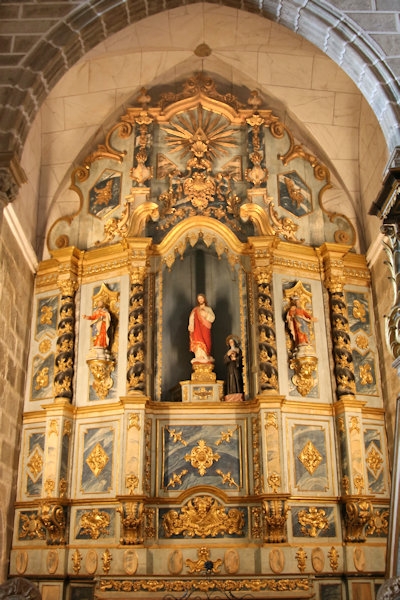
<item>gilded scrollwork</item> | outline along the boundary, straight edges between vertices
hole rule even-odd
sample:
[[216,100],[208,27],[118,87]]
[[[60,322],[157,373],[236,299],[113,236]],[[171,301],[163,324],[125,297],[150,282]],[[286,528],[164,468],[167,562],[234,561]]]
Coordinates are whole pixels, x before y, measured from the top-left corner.
[[102,555],[103,571],[106,576],[109,572],[111,567],[112,557],[111,552],[107,548],[103,553]]
[[99,399],[104,400],[108,395],[114,383],[111,374],[115,369],[114,361],[110,359],[91,359],[87,361],[91,373],[93,377],[93,381],[92,386]]
[[131,545],[137,545],[143,543],[144,513],[144,503],[139,501],[135,502],[127,502],[121,505],[116,511],[121,514],[121,521],[123,528],[123,535],[120,540],[120,544]]
[[374,517],[374,513],[372,503],[368,500],[362,499],[358,500],[358,499],[353,500],[349,499],[346,503],[345,510],[346,541],[351,542],[364,542],[366,538],[366,533],[365,528]]
[[232,429],[230,429],[225,432],[221,431],[221,438],[214,443],[218,446],[221,445],[223,442],[228,443],[230,443],[233,436],[235,432],[239,430],[239,426],[237,425]]
[[249,578],[241,579],[220,579],[217,583],[215,579],[184,579],[175,580],[168,579],[155,581],[148,577],[144,579],[135,578],[127,579],[100,579],[99,586],[99,590],[103,592],[121,592],[125,593],[144,592],[153,592],[158,591],[168,593],[183,593],[188,594],[193,591],[207,593],[217,590],[222,591],[226,595],[235,592],[255,593],[264,591],[281,592],[309,591],[313,588],[311,580],[307,577],[299,578],[295,577],[273,578],[264,578],[258,577],[254,579]]
[[235,486],[238,490],[240,486],[236,483],[236,482],[232,476],[231,473],[232,472],[224,473],[219,469],[217,469],[216,472],[221,478],[221,483],[224,484],[228,484],[229,487]]
[[307,554],[305,550],[304,550],[301,546],[296,553],[295,557],[296,557],[298,569],[302,573],[304,572],[306,568]]
[[20,515],[20,526],[19,528],[18,539],[22,540],[27,539],[31,540],[36,539],[42,540],[46,539],[46,535],[44,526],[42,521],[38,512],[27,513],[21,512]]
[[330,565],[331,568],[333,572],[337,572],[339,565],[339,553],[336,548],[333,545],[328,552],[328,557]]
[[110,515],[103,511],[99,511],[96,507],[90,511],[83,513],[79,520],[79,525],[83,534],[89,535],[91,539],[98,539],[100,536],[109,534],[110,519]]
[[216,574],[220,572],[220,568],[223,563],[223,559],[216,559],[215,561],[211,561],[210,554],[210,549],[204,546],[203,546],[198,549],[198,560],[194,561],[190,559],[186,559],[186,565],[190,574],[195,573],[201,573],[205,571],[209,574]]
[[329,524],[326,514],[325,510],[314,507],[309,507],[308,511],[304,509],[298,512],[298,521],[301,526],[301,530],[303,534],[312,537],[317,537],[320,531],[328,530]]
[[81,568],[81,564],[83,557],[81,553],[80,553],[78,549],[75,549],[73,553],[71,558],[73,565],[73,570],[76,575],[79,574]]
[[235,508],[231,508],[226,512],[226,508],[216,500],[209,496],[197,496],[186,504],[179,513],[175,510],[170,510],[163,516],[162,523],[163,530],[166,537],[170,537],[182,534],[187,537],[215,537],[221,534],[234,534],[241,535],[245,524],[243,511]]
[[265,531],[264,536],[264,542],[269,543],[282,543],[287,541],[287,533],[286,529],[287,517],[289,509],[286,500],[278,498],[270,500],[263,500],[264,528]]
[[62,545],[66,543],[66,526],[67,522],[66,517],[66,509],[62,505],[44,501],[41,506],[40,520],[47,533],[47,544],[52,545],[50,544]]
[[188,446],[188,442],[183,439],[182,435],[182,431],[178,432],[174,429],[172,429],[166,426],[165,428],[168,433],[169,433],[170,437],[173,441],[175,443],[179,442],[180,443],[184,446]]
[[186,474],[187,476],[188,470],[183,468],[179,474],[175,473],[173,473],[166,487],[168,488],[170,487],[175,488],[175,486],[179,486],[182,485],[182,481],[185,476]]

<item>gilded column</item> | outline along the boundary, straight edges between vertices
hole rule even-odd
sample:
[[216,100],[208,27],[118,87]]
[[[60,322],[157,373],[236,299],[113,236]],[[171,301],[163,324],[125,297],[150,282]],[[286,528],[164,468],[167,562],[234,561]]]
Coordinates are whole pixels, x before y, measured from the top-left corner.
[[260,238],[251,240],[255,251],[253,262],[253,272],[257,287],[257,320],[258,324],[257,329],[258,336],[257,345],[258,355],[259,393],[278,391],[277,350],[275,324],[273,305],[272,288],[272,251],[274,244],[274,238],[265,240]]
[[57,328],[57,339],[54,374],[54,397],[56,401],[66,399],[71,403],[73,398],[73,382],[74,366],[75,344],[75,295],[78,288],[78,272],[80,253],[76,248],[69,248],[54,252],[54,257],[59,262],[57,283],[61,294],[59,317]]
[[129,305],[128,341],[127,360],[127,392],[132,393],[137,392],[144,393],[146,386],[145,357],[146,348],[145,343],[145,319],[144,296],[144,282],[146,274],[146,269],[142,267],[132,269],[130,276],[130,284],[131,282]]
[[362,410],[365,403],[356,400],[356,388],[347,307],[344,294],[345,277],[344,270],[345,265],[344,259],[349,250],[347,246],[335,244],[325,244],[320,248],[325,274],[325,285],[329,293],[334,365],[335,365],[336,393],[337,401],[334,405],[340,452],[341,484],[341,494],[344,507],[344,520],[346,532],[345,541],[350,542],[365,542],[365,527],[371,517],[373,510],[372,504],[367,497],[367,490],[365,474],[365,461],[362,426]]
[[325,244],[320,248],[325,274],[325,285],[329,293],[331,326],[332,331],[333,355],[335,369],[336,391],[338,401],[344,396],[354,396],[356,390],[353,359],[352,354],[347,307],[344,296],[344,285],[345,281],[344,270],[344,257],[349,250],[349,246],[343,246],[331,244]]

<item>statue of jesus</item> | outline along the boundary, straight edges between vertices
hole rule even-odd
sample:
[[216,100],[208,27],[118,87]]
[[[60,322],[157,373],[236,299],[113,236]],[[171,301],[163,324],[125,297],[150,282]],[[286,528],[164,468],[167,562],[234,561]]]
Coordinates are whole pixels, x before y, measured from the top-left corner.
[[214,359],[211,355],[211,332],[212,324],[215,319],[215,315],[211,307],[208,306],[206,297],[203,293],[197,294],[197,306],[193,308],[190,314],[188,327],[190,340],[190,349],[195,355],[191,362],[193,363],[197,362],[204,363],[214,362]]

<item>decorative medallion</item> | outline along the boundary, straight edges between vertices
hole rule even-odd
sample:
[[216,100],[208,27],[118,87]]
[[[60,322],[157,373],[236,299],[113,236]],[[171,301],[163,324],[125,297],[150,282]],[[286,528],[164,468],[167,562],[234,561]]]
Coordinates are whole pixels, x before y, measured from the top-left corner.
[[27,464],[31,478],[35,481],[42,472],[43,466],[43,457],[42,452],[40,452],[38,447],[36,447]]
[[311,441],[308,441],[298,456],[298,458],[310,475],[313,475],[315,471],[323,460],[323,458],[320,453]]
[[382,454],[377,448],[375,444],[371,443],[368,449],[367,453],[366,460],[369,470],[373,473],[376,479],[382,470],[383,462]]
[[190,453],[185,455],[185,460],[191,463],[192,467],[197,468],[201,477],[206,473],[207,469],[213,465],[214,461],[218,461],[220,459],[220,455],[218,453],[214,453],[212,449],[205,444],[207,443],[203,440],[199,440],[197,447],[193,448]]
[[98,477],[108,462],[109,458],[107,454],[101,445],[98,442],[92,451],[87,458],[86,461],[87,464],[95,476]]

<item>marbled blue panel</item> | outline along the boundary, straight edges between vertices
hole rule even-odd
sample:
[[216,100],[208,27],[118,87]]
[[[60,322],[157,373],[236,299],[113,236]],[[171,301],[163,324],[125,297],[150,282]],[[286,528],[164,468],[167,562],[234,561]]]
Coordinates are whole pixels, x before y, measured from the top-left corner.
[[64,434],[62,440],[61,464],[60,467],[60,479],[67,479],[68,467],[68,462],[69,446],[70,436],[66,434]]
[[57,325],[58,315],[58,296],[53,296],[39,299],[37,306],[36,325],[36,335],[38,336],[46,332],[49,333],[55,334]]
[[368,352],[367,354],[363,355],[356,350],[353,350],[352,354],[354,363],[354,368],[357,393],[368,395],[377,395],[376,377],[375,370],[375,362],[373,352]]
[[371,332],[371,325],[368,298],[366,293],[347,291],[345,297],[348,309],[348,316],[350,331],[354,333],[359,330],[365,332],[368,336]]
[[[100,427],[87,430],[84,434],[84,448],[82,460],[82,469],[81,488],[84,493],[91,493],[108,492],[112,487],[112,476],[114,441],[114,429],[107,427]],[[87,462],[91,454],[95,449],[98,444],[103,450],[109,459],[101,471],[96,475],[89,466]]]
[[[75,524],[75,530],[76,532],[75,539],[82,540],[86,540],[97,539],[102,540],[116,537],[115,536],[115,510],[112,508],[97,507],[95,508],[100,514],[100,518],[104,512],[109,518],[107,521],[108,525],[103,528],[93,529],[92,532],[83,529],[81,525],[81,519],[83,516],[91,513],[93,509],[89,507],[85,509],[78,509],[76,513]],[[93,537],[93,535],[98,535],[98,537]]]
[[346,440],[345,432],[341,428],[340,422],[338,424],[339,419],[338,417],[337,422],[340,455],[341,475],[343,476],[350,477],[349,462]]
[[[172,424],[162,429],[163,443],[163,469],[161,486],[166,490],[177,491],[185,490],[197,485],[210,485],[226,490],[230,489],[236,491],[242,487],[241,434],[241,428],[234,423],[228,423],[217,425],[182,425],[176,428]],[[204,475],[200,475],[199,469],[191,464],[190,460],[185,459],[197,447],[200,440],[204,441],[211,450],[214,456],[219,455],[219,460],[214,460],[211,466],[206,468]],[[170,483],[175,475],[180,475],[184,471],[188,472],[181,477],[181,483]],[[174,429],[181,434],[181,438],[184,443],[175,440],[171,433]],[[229,441],[224,441],[221,434],[229,431],[233,432]],[[217,470],[225,475],[230,474],[230,480],[223,481],[223,476],[217,473]]]
[[[326,433],[324,429],[306,425],[298,425],[293,428],[293,453],[295,464],[295,487],[301,491],[326,491],[329,489],[327,457],[326,448]],[[298,457],[306,446],[310,441],[321,456],[321,460],[319,464],[311,474]]]
[[366,461],[368,481],[368,489],[370,493],[381,494],[385,492],[385,478],[384,463],[382,451],[382,445],[380,431],[376,429],[366,429],[364,432],[364,441]]
[[21,540],[31,541],[34,540],[44,540],[46,537],[46,532],[39,518],[39,514],[37,510],[24,510],[19,513],[18,530],[18,539]]
[[119,205],[121,190],[121,173],[110,169],[105,169],[101,175],[89,191],[89,212],[94,215],[100,218],[104,218],[108,216],[109,213]]
[[29,496],[40,496],[42,488],[42,479],[43,471],[41,470],[36,475],[29,466],[29,463],[31,459],[35,460],[36,455],[43,458],[45,442],[45,434],[41,432],[36,432],[29,435],[28,450],[28,456],[26,474],[26,494]]
[[32,386],[31,396],[33,400],[37,400],[52,397],[53,393],[54,367],[54,354],[52,353],[43,360],[40,356],[36,356],[33,361],[32,380]]
[[279,195],[279,205],[286,209],[295,216],[300,217],[311,213],[313,209],[312,202],[312,193],[310,189],[296,171],[292,171],[285,173],[281,173],[277,175]]
[[[292,533],[293,537],[305,537],[312,539],[331,537],[336,537],[336,532],[335,513],[333,507],[319,506],[312,505],[308,506],[300,506],[296,505],[291,507],[292,523]],[[324,511],[323,518],[327,520],[327,529],[320,529],[316,528],[316,536],[312,537],[306,532],[302,532],[302,526],[298,520],[298,515],[300,511],[304,511],[308,513],[310,508],[315,508],[319,511]],[[306,529],[310,531],[310,526],[306,525]]]

